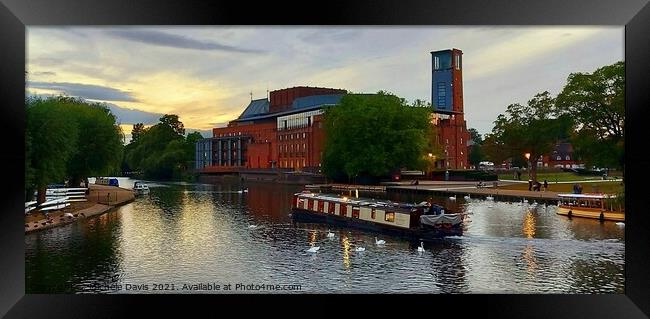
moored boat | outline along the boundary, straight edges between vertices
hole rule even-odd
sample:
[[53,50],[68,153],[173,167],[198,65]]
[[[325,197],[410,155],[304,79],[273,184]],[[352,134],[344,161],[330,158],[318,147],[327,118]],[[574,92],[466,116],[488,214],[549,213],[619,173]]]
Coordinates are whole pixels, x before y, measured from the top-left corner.
[[409,204],[358,198],[351,199],[343,196],[324,194],[317,194],[306,191],[294,195],[292,203],[292,218],[299,222],[307,222],[324,223],[405,237],[415,240],[426,240],[440,238],[447,236],[461,236],[463,229],[463,215],[456,213],[449,213],[441,206],[424,202],[417,204]]
[[149,188],[147,184],[140,182],[135,182],[134,185],[133,189],[136,194],[145,194],[149,193]]
[[621,222],[625,222],[625,216],[624,209],[613,200],[617,197],[615,195],[601,194],[557,194],[560,198],[559,206],[557,214],[572,217],[579,217],[613,221]]

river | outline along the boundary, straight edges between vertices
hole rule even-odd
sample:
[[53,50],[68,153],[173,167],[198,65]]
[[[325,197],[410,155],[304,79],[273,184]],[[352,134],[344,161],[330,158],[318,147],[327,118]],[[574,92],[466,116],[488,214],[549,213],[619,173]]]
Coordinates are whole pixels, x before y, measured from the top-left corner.
[[[138,196],[135,201],[106,214],[87,220],[25,235],[26,293],[366,293],[410,292],[423,293],[624,293],[624,227],[612,222],[575,218],[571,219],[556,214],[556,206],[530,208],[528,204],[496,202],[458,197],[457,201],[435,196],[434,201],[470,214],[462,237],[448,238],[426,245],[423,254],[417,251],[417,244],[402,239],[347,229],[330,228],[336,237],[327,239],[328,226],[293,223],[289,215],[292,194],[301,190],[300,186],[248,182],[243,185],[238,182],[200,183],[149,183],[150,194]],[[410,194],[388,194],[389,199],[416,202],[423,200],[425,196]],[[312,243],[321,247],[318,253],[305,252]],[[386,241],[385,245],[375,245],[375,236]],[[121,186],[132,185],[132,180],[120,179]],[[366,247],[365,252],[354,252],[356,246]],[[249,192],[239,192],[245,186]]]

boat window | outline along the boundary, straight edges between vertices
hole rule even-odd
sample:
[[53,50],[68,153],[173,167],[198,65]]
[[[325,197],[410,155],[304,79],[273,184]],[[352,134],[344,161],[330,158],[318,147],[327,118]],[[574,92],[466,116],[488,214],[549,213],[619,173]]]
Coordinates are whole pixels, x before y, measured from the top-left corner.
[[393,212],[386,212],[385,215],[385,221],[390,222],[394,222],[395,217],[395,213]]
[[331,202],[328,202],[328,213],[333,214],[335,213],[335,203]]
[[375,219],[376,217],[376,210],[377,209],[373,208],[371,210],[371,219]]
[[318,210],[319,212],[323,212],[324,210],[324,201],[320,200],[318,202]]
[[360,210],[359,207],[353,207],[352,212],[352,218],[356,218],[358,219],[360,214]]
[[347,205],[342,203],[340,205],[339,215],[342,216],[346,216],[347,212]]
[[309,199],[308,202],[308,210],[313,210],[314,199],[313,201],[313,199]]

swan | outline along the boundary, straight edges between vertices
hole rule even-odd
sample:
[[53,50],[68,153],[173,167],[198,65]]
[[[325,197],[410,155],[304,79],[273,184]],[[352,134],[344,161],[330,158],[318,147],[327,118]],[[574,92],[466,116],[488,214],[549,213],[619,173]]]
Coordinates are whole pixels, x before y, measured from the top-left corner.
[[456,196],[454,195],[455,196],[450,196],[449,199],[452,200],[456,200]]
[[257,225],[249,225],[249,227],[248,225],[249,229],[254,229],[258,227]]
[[385,240],[377,240],[377,237],[375,237],[375,242],[377,245],[381,245],[385,244]]
[[365,251],[365,248],[363,247],[356,247],[355,250],[357,252],[361,252]]
[[334,233],[333,233],[328,229],[327,237],[329,238],[333,238],[335,236]]
[[528,200],[527,199],[523,199],[522,203],[523,202],[524,203],[528,203]]
[[487,195],[486,200],[494,200],[494,197],[490,196],[488,196]]
[[464,199],[467,199],[465,200],[471,199],[470,195],[466,195],[465,194]]
[[320,246],[315,246],[310,248],[306,251],[312,253],[316,253],[320,248]]
[[249,192],[248,191],[248,188],[246,188],[242,191],[245,193]]
[[424,252],[425,250],[423,246],[423,243],[422,240],[420,246],[418,246],[418,252]]

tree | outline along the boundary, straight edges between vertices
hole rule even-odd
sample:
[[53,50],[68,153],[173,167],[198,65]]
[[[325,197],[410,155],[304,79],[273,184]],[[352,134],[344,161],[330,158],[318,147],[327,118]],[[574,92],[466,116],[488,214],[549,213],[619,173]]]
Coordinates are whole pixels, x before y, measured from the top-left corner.
[[624,164],[624,131],[625,109],[625,66],[623,61],[602,67],[591,73],[573,73],[567,78],[567,83],[557,98],[556,104],[559,112],[570,115],[575,119],[576,127],[572,140],[575,152],[588,164],[604,167],[613,167],[622,168]]
[[160,122],[163,124],[167,125],[172,128],[177,135],[182,136],[185,134],[184,124],[180,121],[178,115],[171,114],[165,114],[164,116],[160,118]]
[[481,161],[483,161],[485,157],[484,153],[482,149],[483,141],[481,134],[474,128],[467,129],[470,134],[470,138],[471,144],[469,150],[469,161],[472,166],[478,167]]
[[428,143],[432,125],[430,119],[432,109],[428,107],[416,107],[407,104],[405,100],[389,93],[380,92],[372,95],[349,94],[343,97],[338,105],[325,109],[325,133],[327,137],[323,157],[323,171],[330,178],[345,176],[352,179],[361,176],[375,178],[382,177],[402,168],[421,169],[426,167],[426,154],[433,151]]
[[[490,143],[498,147],[496,151],[500,151],[503,156],[517,158],[529,153],[530,171],[530,177],[535,183],[537,180],[537,163],[541,155],[548,154],[559,140],[568,139],[574,123],[568,114],[559,114],[555,106],[555,102],[548,91],[534,96],[526,105],[512,104],[508,106],[505,113],[498,116],[493,129]],[[497,155],[492,152],[492,156]]]
[[123,149],[123,134],[121,128],[116,122],[116,118],[105,105],[97,103],[90,103],[80,99],[65,97],[60,97],[59,101],[64,105],[68,118],[76,122],[78,126],[80,134],[77,139],[75,150],[67,165],[67,174],[71,185],[79,185],[80,181],[90,176],[103,176],[119,171]]
[[79,133],[77,122],[69,120],[68,113],[61,98],[50,98],[44,99],[35,97],[31,97],[26,100],[26,129],[28,138],[26,140],[26,159],[28,159],[26,173],[29,177],[26,186],[26,197],[30,198],[34,188],[38,190],[37,202],[41,203],[45,201],[46,189],[48,184],[63,181],[66,176],[68,159],[74,154]]
[[126,165],[122,166],[135,170],[141,171],[146,177],[160,179],[169,179],[181,177],[186,170],[190,168],[195,155],[195,143],[203,136],[198,132],[191,133],[186,137],[179,133],[184,132],[183,123],[178,120],[178,115],[166,115],[161,117],[159,123],[146,129],[142,129],[137,139],[131,141],[125,148],[124,161]]
[[136,143],[139,138],[144,132],[145,128],[143,123],[136,123],[135,125],[134,123],[131,133],[131,141]]

